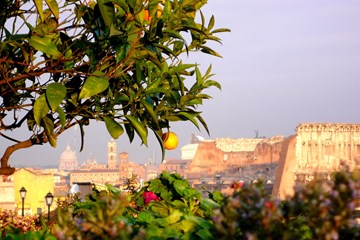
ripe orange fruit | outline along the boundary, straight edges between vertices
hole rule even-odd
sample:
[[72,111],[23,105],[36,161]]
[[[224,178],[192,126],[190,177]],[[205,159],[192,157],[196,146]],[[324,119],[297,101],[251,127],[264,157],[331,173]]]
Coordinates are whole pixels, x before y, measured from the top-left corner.
[[177,135],[173,132],[167,132],[162,135],[162,139],[164,144],[164,148],[168,150],[172,150],[176,148],[178,145],[178,139]]
[[[147,21],[151,21],[152,19],[152,17],[150,15],[149,10],[144,10],[144,20]],[[162,14],[162,7],[159,5],[158,4],[157,11],[157,17],[160,18]]]
[[152,18],[149,13],[149,10],[144,10],[144,20],[147,21],[151,21]]

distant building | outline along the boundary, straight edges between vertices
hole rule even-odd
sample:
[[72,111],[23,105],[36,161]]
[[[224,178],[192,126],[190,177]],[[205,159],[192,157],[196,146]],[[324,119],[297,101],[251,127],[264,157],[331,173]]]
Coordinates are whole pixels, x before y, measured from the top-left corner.
[[165,159],[160,165],[159,167],[159,171],[160,173],[164,171],[166,171],[170,173],[177,173],[183,177],[186,178],[186,176],[185,171],[187,167],[191,162],[192,161],[186,160],[171,159],[169,160]]
[[72,150],[69,145],[67,145],[65,151],[61,154],[60,159],[59,171],[70,171],[74,170],[78,168],[78,164],[77,157],[75,153],[76,152]]
[[194,157],[198,147],[199,143],[200,143],[205,140],[203,137],[192,134],[191,137],[190,144],[188,144],[182,147],[181,150],[181,159],[184,160],[193,160]]
[[108,142],[108,154],[107,167],[110,169],[116,169],[117,167],[117,151],[116,147],[117,147],[116,143],[112,138],[111,141]]
[[[243,138],[239,139],[223,138],[212,140],[204,140],[199,143],[193,159],[191,163],[186,170],[186,175],[188,179],[214,178],[215,175],[219,174],[223,176],[230,176],[240,177],[247,168],[253,165],[264,166],[273,164],[277,164],[282,144],[285,138],[281,136],[275,136],[271,138]],[[268,169],[274,169],[272,167]],[[256,170],[260,171],[261,169]]]
[[6,176],[2,176],[0,179],[0,209],[14,210],[15,206],[15,196],[14,183],[11,179],[11,178]]
[[70,183],[72,184],[75,182],[94,182],[102,184],[109,183],[113,184],[118,182],[119,180],[119,173],[117,169],[77,169],[79,170],[75,170],[70,173]]
[[184,160],[192,160],[194,157],[198,147],[199,143],[191,143],[193,144],[188,144],[182,147],[181,150],[181,159]]
[[319,179],[325,180],[331,178],[332,173],[340,171],[342,162],[349,166],[350,171],[358,171],[360,168],[360,124],[332,123],[302,123],[297,126],[296,130],[296,134],[289,137],[284,142],[278,169],[275,180],[272,195],[281,199],[293,195],[295,184],[305,184],[314,180]]
[[134,163],[136,162],[129,161],[129,154],[126,152],[121,152],[119,155],[119,178],[123,181],[130,178],[135,175],[136,175],[138,179],[144,179],[146,178],[145,173],[145,166],[140,164]]
[[[39,170],[21,168],[16,170],[12,176],[12,180],[14,184],[15,204],[17,208],[19,213],[21,214],[21,210],[22,202],[20,197],[19,190],[23,187],[27,190],[26,197],[24,201],[24,205],[25,213],[32,214],[44,212],[47,208],[45,201],[45,195],[49,192],[54,193],[54,178],[52,174]],[[52,209],[56,209],[56,204],[52,204]]]
[[80,169],[82,170],[99,169],[106,169],[108,168],[107,166],[109,165],[105,164],[101,164],[97,163],[96,159],[87,159],[87,161],[86,159],[82,165],[81,165]]
[[121,152],[118,157],[119,157],[119,164],[117,164],[116,142],[112,139],[108,144],[107,164],[99,164],[94,160],[87,160],[80,169],[75,170],[70,173],[70,184],[86,182],[98,184],[102,184],[109,183],[114,185],[118,185],[123,183],[134,175],[138,176],[139,180],[140,178],[144,179],[145,175],[145,170],[144,166],[133,162],[129,161],[129,154],[125,152]]
[[69,185],[68,179],[69,181],[69,176],[65,176],[61,174],[57,173],[55,173],[53,174],[54,180],[54,191],[53,195],[58,198],[62,198],[67,196],[69,189],[70,183]]

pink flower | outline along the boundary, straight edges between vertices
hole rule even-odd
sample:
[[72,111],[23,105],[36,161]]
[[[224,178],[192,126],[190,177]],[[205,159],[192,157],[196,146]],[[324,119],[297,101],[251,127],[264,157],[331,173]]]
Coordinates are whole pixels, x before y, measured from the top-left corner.
[[269,209],[270,208],[273,206],[272,202],[266,202],[265,205],[265,207]]
[[244,182],[242,181],[237,181],[239,182],[235,182],[231,185],[231,189],[232,188],[236,190],[240,190],[243,186]]
[[152,201],[154,200],[157,201],[159,200],[158,196],[155,193],[151,192],[145,192],[143,193],[144,203],[147,204]]

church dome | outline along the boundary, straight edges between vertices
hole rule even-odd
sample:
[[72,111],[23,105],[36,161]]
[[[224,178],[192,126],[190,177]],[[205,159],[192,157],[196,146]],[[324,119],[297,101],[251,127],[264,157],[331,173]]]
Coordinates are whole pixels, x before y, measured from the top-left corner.
[[75,153],[76,152],[72,150],[69,145],[67,145],[65,151],[61,154],[60,159],[60,163],[59,170],[73,170],[77,168],[78,166],[77,158]]

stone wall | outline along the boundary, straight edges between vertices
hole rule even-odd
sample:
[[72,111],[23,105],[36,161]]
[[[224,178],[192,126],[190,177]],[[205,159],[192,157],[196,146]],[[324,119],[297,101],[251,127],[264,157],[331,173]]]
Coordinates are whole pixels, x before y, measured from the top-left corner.
[[0,209],[14,210],[15,206],[15,198],[14,183],[12,182],[3,181],[0,177]]
[[296,135],[293,140],[285,142],[285,145],[282,150],[278,171],[275,178],[275,182],[273,192],[273,196],[283,199],[288,195],[292,195],[292,189],[297,181],[305,183],[313,180],[318,177],[330,177],[331,173],[338,171],[340,167],[340,163],[345,163],[352,171],[360,169],[360,124],[312,123],[302,123],[296,127]]
[[220,139],[203,141],[199,143],[198,147],[193,160],[186,170],[186,174],[187,178],[191,179],[208,177],[212,177],[216,174],[228,175],[236,177],[240,177],[241,168],[256,165],[276,164],[278,162],[282,142],[285,137],[277,136],[272,138],[240,139]]
[[352,170],[356,169],[360,162],[360,124],[326,124],[306,123],[304,124],[300,124],[297,128],[296,160],[295,174],[299,174],[311,172],[330,172],[339,170],[339,166],[341,161],[345,162]]

